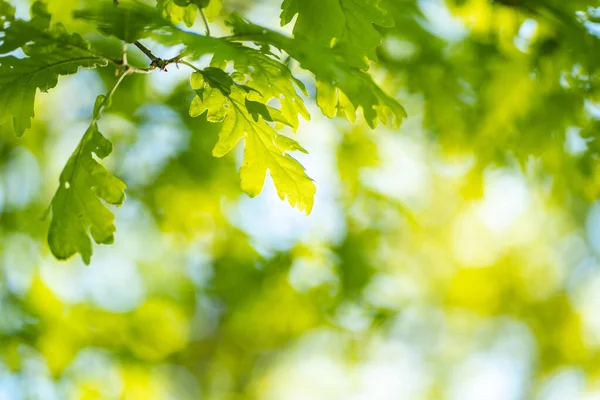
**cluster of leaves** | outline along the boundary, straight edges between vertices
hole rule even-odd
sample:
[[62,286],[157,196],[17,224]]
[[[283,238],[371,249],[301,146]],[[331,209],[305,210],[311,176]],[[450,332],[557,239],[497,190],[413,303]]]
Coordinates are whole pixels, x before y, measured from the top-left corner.
[[[300,117],[311,119],[301,95],[309,95],[304,84],[292,75],[286,60],[292,58],[316,77],[316,100],[323,113],[332,118],[339,114],[354,122],[358,108],[362,108],[365,120],[373,128],[378,121],[398,127],[405,114],[404,109],[375,83],[367,70],[382,39],[374,26],[391,27],[392,21],[376,0],[363,1],[345,0],[332,2],[285,0],[282,5],[281,24],[286,25],[298,14],[292,38],[253,24],[234,12],[227,21],[233,35],[219,38],[212,37],[206,24],[206,35],[181,29],[175,25],[181,22],[191,28],[200,13],[205,22],[214,20],[223,7],[220,0],[158,0],[156,8],[137,1],[101,2],[92,7],[74,11],[74,17],[92,23],[102,33],[136,45],[151,59],[150,67],[143,70],[129,66],[125,57],[117,60],[92,47],[78,34],[69,34],[61,24],[50,25],[50,17],[43,3],[37,2],[32,6],[30,21],[15,19],[12,5],[0,0],[0,69],[0,122],[11,121],[15,134],[20,135],[31,126],[36,90],[47,91],[56,86],[59,76],[76,73],[79,69],[112,66],[121,72],[120,78],[106,97],[100,98],[93,115],[93,122],[69,160],[60,178],[60,186],[52,202],[52,220],[49,235],[50,248],[57,258],[65,259],[78,252],[88,264],[92,251],[90,236],[98,243],[112,243],[115,229],[112,214],[101,201],[118,205],[123,203],[125,184],[100,165],[93,156],[104,158],[112,151],[112,144],[99,133],[96,122],[122,78],[134,73],[147,73],[158,67],[163,71],[169,63],[182,63],[192,68],[191,85],[196,94],[188,111],[193,118],[205,114],[208,121],[220,124],[218,140],[213,150],[213,156],[221,157],[227,154],[244,138],[244,158],[240,171],[242,190],[252,198],[261,193],[268,170],[280,197],[307,214],[312,210],[316,187],[302,165],[288,153],[296,151],[307,152],[298,142],[278,131],[284,125],[297,130]],[[160,59],[138,41],[147,37],[167,46],[186,46],[180,56],[169,60]],[[212,55],[210,65],[202,68],[190,63],[206,55]],[[6,55],[20,48],[26,56]]]
[[[599,194],[597,164],[599,152],[592,144],[598,131],[597,118],[592,111],[599,98],[600,39],[590,23],[595,13],[592,2],[581,0],[565,2],[558,0],[497,0],[486,5],[484,13],[473,0],[448,0],[448,6],[469,30],[468,36],[455,42],[444,40],[416,22],[426,17],[417,6],[408,7],[405,2],[386,0],[385,5],[395,18],[395,27],[388,30],[386,36],[407,45],[410,51],[401,57],[384,48],[378,49],[379,63],[396,83],[423,98],[423,123],[427,130],[439,140],[444,150],[450,152],[465,151],[476,158],[476,164],[465,181],[465,195],[476,197],[483,195],[483,172],[487,167],[507,165],[520,168],[528,175],[552,183],[548,188],[559,203],[580,210],[581,205],[597,200]],[[585,141],[581,155],[568,149],[569,136],[577,130]]]

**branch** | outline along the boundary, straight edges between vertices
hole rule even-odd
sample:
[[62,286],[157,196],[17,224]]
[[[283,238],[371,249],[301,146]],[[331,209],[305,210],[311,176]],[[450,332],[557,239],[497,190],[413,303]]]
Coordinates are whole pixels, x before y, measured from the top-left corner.
[[151,61],[150,65],[150,69],[158,68],[162,71],[166,71],[167,66],[172,63],[178,63],[180,60],[181,54],[173,58],[166,60],[156,56],[146,47],[138,41],[133,44],[148,57]]
[[[124,46],[123,58],[121,64],[125,66],[125,70],[135,73],[150,73],[153,69],[158,68],[162,71],[167,71],[166,68],[169,64],[182,62],[181,57],[182,59],[184,53],[181,53],[177,56],[170,59],[163,59],[154,55],[151,50],[138,41],[132,43],[149,58],[151,62],[149,70],[139,69],[128,65],[126,55],[126,42]],[[201,8],[200,10],[207,32],[207,36],[210,36],[210,32],[207,20]],[[119,4],[119,0],[114,0],[115,7]],[[197,70],[194,66],[186,62],[186,64]]]

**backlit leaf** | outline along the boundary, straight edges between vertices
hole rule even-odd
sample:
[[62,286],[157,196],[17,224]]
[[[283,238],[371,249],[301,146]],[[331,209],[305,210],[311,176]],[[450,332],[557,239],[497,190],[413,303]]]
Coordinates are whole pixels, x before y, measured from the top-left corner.
[[296,141],[278,134],[265,120],[264,115],[270,111],[266,105],[260,106],[252,103],[249,110],[246,104],[248,90],[232,82],[230,88],[226,91],[208,75],[196,71],[191,78],[192,87],[197,94],[190,107],[190,115],[194,117],[207,113],[207,119],[211,122],[222,122],[218,141],[213,150],[213,156],[221,157],[230,152],[243,137],[244,141],[244,159],[240,172],[242,189],[251,197],[259,195],[263,188],[267,170],[270,172],[279,196],[282,200],[286,198],[290,205],[308,213],[312,210],[316,188],[314,182],[305,173],[304,167],[287,153],[298,150],[306,152]]

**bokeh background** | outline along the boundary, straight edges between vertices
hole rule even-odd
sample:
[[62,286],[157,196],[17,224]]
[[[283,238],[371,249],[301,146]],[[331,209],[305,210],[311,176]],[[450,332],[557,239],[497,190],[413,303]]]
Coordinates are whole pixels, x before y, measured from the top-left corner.
[[[361,119],[355,124],[322,116],[312,100],[306,100],[313,119],[302,123],[296,138],[311,154],[297,155],[318,187],[313,213],[308,217],[279,200],[270,180],[259,198],[249,199],[239,189],[240,152],[220,160],[210,156],[219,127],[187,114],[192,95],[185,66],[127,78],[114,97],[113,106],[100,120],[100,130],[114,142],[115,151],[104,164],[128,183],[127,202],[116,211],[116,244],[95,247],[90,267],[77,258],[58,263],[44,242],[50,220],[42,218],[58,185],[58,175],[89,123],[95,96],[113,85],[114,70],[86,71],[61,79],[56,89],[37,97],[33,127],[20,139],[0,126],[0,400],[42,399],[387,400],[451,399],[456,400],[600,400],[600,208],[599,129],[600,4],[594,0],[382,0],[396,21],[396,28],[382,29],[384,40],[371,70],[377,81],[406,107],[409,116],[398,131],[383,127],[371,131]],[[289,33],[290,27],[279,28],[280,0],[224,0],[223,16],[212,25],[213,34],[228,34],[223,22],[229,11],[239,10],[253,22]],[[50,12],[71,31],[87,32],[96,45],[120,51],[120,44],[93,33],[93,27],[71,19],[71,11],[86,2],[75,0],[48,0]],[[178,48],[164,48],[146,39],[143,43],[164,59],[176,55]],[[293,70],[315,94],[311,76],[292,63]],[[15,0],[19,16],[27,19],[29,2]],[[148,62],[132,47],[129,57],[142,66]],[[192,29],[204,32],[200,20]]]

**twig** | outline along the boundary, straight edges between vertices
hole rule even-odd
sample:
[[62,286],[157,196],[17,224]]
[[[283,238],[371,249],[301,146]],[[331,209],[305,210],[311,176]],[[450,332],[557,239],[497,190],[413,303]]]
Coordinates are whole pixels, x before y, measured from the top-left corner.
[[[134,73],[148,73],[158,67],[161,71],[166,71],[167,66],[172,63],[179,63],[183,53],[182,53],[177,56],[167,60],[161,58],[154,55],[151,50],[138,41],[132,43],[151,60],[150,67],[147,69],[140,69],[128,65],[126,51],[127,47],[127,43],[124,43],[122,60],[121,62],[127,72],[128,71]],[[207,31],[207,35],[210,35],[207,21],[201,9],[200,9]],[[114,0],[114,4],[115,6],[119,5],[119,0]]]
[[137,41],[133,43],[135,44],[134,45],[140,50],[153,62],[154,62],[157,60],[159,60],[159,58],[154,55],[148,48],[143,45],[138,41]]
[[[106,60],[111,61],[117,65],[121,64],[125,67],[125,71],[132,73],[151,73],[155,68],[159,68],[162,71],[166,71],[166,67],[170,64],[175,63],[175,64],[184,63],[181,59],[185,52],[183,52],[173,58],[165,60],[154,55],[151,50],[138,41],[132,43],[151,60],[150,67],[147,69],[141,69],[128,65],[126,50],[128,43],[124,43],[122,60]],[[202,8],[199,8],[206,30],[206,35],[210,37],[210,30],[208,22]],[[189,63],[185,62],[186,65],[190,66],[198,71],[201,71]],[[115,6],[119,6],[119,0],[113,0]]]
[[[151,50],[138,41],[132,43],[151,60],[150,67],[147,69],[141,69],[134,67],[128,65],[126,51],[127,43],[124,43],[123,55],[121,63],[125,68],[125,70],[134,73],[148,73],[158,67],[161,71],[166,71],[167,66],[172,63],[178,64],[183,54],[182,53],[175,57],[166,60],[154,55]],[[207,31],[207,35],[210,35],[208,24],[202,11],[202,9],[200,9]],[[114,0],[114,4],[115,6],[119,5],[119,0]]]
[[162,71],[166,71],[166,67],[171,63],[179,63],[179,56],[166,60],[155,56],[148,48],[143,45],[138,41],[133,44],[146,55],[151,61],[150,65],[150,69],[158,68]]

